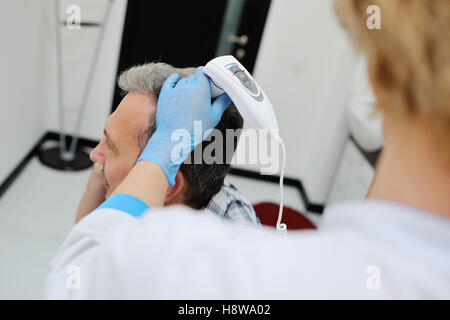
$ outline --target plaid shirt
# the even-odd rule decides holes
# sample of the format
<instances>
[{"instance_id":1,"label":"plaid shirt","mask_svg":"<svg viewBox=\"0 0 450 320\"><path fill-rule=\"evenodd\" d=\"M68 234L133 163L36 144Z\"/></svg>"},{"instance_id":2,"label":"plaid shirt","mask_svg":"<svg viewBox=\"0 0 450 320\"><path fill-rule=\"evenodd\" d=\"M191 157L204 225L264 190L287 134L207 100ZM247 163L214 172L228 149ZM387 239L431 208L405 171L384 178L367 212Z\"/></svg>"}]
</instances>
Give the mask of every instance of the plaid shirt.
<instances>
[{"instance_id":1,"label":"plaid shirt","mask_svg":"<svg viewBox=\"0 0 450 320\"><path fill-rule=\"evenodd\" d=\"M252 206L237 189L233 184L224 184L221 190L215 195L211 199L207 206L203 209L205 213L210 214L210 213L239 222L261 225L260 221Z\"/></svg>"}]
</instances>

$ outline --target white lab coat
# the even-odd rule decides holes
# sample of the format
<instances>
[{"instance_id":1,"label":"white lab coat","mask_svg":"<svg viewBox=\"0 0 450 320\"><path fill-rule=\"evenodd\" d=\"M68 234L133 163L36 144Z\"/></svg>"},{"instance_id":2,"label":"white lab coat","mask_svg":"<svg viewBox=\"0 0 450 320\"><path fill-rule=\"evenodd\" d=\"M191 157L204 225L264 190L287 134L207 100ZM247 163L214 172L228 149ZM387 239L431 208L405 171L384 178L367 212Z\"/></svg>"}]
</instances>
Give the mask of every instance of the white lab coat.
<instances>
[{"instance_id":1,"label":"white lab coat","mask_svg":"<svg viewBox=\"0 0 450 320\"><path fill-rule=\"evenodd\" d=\"M203 216L198 212L179 206L147 211L142 217L136 219L120 211L109 209L98 209L78 223L67 237L51 264L51 271L47 279L46 298L117 299L292 299L315 298L348 299L413 298L450 299L450 219L403 205L384 201L367 200L336 205L327 209L320 231L292 231L285 235L277 233L273 229L233 223L214 216Z\"/></svg>"}]
</instances>

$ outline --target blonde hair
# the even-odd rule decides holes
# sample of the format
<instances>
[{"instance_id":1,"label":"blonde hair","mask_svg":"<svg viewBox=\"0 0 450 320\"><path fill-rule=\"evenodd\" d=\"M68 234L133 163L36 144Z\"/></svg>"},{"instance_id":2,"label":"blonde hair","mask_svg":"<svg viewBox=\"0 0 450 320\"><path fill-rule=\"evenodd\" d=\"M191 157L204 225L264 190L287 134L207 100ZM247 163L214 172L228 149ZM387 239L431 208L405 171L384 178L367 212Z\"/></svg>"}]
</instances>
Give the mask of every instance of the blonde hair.
<instances>
[{"instance_id":1,"label":"blonde hair","mask_svg":"<svg viewBox=\"0 0 450 320\"><path fill-rule=\"evenodd\" d=\"M388 111L403 115L425 115L430 117L434 122L439 133L445 144L446 151L450 156L450 0L335 0L335 8L340 21L348 31L358 47L366 53L371 80L376 91L378 103L378 110L384 112ZM366 20L372 15L366 11L370 5L376 5L380 7L381 29L368 29Z\"/></svg>"}]
</instances>

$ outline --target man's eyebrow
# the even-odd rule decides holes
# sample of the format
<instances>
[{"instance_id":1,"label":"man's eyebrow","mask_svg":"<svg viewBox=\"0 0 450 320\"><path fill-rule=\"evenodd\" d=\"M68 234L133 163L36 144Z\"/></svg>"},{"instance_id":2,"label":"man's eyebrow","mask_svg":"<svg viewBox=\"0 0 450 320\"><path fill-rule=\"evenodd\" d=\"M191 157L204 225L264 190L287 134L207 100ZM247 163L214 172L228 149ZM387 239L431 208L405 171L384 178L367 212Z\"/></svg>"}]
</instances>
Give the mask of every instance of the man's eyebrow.
<instances>
[{"instance_id":1,"label":"man's eyebrow","mask_svg":"<svg viewBox=\"0 0 450 320\"><path fill-rule=\"evenodd\" d=\"M117 147L115 145L112 141L105 128L104 130L104 134L107 139L107 142L109 146L113 149L113 151L117 153L118 151Z\"/></svg>"}]
</instances>

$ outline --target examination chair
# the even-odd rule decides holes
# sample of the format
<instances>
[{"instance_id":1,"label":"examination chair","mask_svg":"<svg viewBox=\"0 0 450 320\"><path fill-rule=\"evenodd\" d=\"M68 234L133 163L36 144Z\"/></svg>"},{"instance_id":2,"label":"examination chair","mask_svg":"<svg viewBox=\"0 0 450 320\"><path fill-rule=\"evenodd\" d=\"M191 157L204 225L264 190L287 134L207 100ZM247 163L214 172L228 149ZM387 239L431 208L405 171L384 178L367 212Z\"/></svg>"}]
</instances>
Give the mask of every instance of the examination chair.
<instances>
[{"instance_id":1,"label":"examination chair","mask_svg":"<svg viewBox=\"0 0 450 320\"><path fill-rule=\"evenodd\" d=\"M284 206L283 209L282 223L286 223L288 230L315 229L316 227L305 215L298 211L288 207ZM279 205L271 202L262 202L253 205L254 209L258 216L262 225L273 227L275 228L278 217Z\"/></svg>"}]
</instances>

